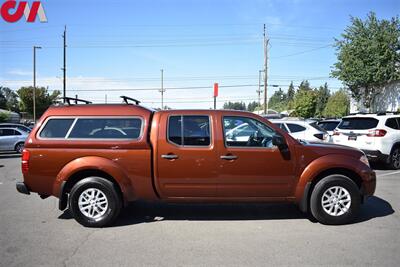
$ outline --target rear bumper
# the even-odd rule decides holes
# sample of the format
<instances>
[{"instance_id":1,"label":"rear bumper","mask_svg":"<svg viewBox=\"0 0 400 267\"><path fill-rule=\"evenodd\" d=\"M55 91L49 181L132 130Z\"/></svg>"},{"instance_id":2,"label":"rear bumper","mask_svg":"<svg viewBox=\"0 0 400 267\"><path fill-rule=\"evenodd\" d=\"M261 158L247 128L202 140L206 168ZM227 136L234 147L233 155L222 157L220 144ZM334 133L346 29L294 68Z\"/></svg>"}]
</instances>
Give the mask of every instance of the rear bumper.
<instances>
[{"instance_id":1,"label":"rear bumper","mask_svg":"<svg viewBox=\"0 0 400 267\"><path fill-rule=\"evenodd\" d=\"M372 161L382 161L386 162L389 156L390 155L383 154L381 151L377 150L362 150L366 155L369 160Z\"/></svg>"},{"instance_id":2,"label":"rear bumper","mask_svg":"<svg viewBox=\"0 0 400 267\"><path fill-rule=\"evenodd\" d=\"M29 195L30 194L30 190L29 189L25 184L24 182L17 182L16 184L16 188L19 193L25 194Z\"/></svg>"}]
</instances>

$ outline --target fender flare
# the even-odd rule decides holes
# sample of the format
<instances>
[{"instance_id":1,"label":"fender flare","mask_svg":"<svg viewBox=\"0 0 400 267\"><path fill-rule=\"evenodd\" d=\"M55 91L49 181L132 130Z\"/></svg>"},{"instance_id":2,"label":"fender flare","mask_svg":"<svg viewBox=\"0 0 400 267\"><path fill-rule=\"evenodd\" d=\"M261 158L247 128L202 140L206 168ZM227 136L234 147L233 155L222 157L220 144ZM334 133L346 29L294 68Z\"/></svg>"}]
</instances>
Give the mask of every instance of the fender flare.
<instances>
[{"instance_id":1,"label":"fender flare","mask_svg":"<svg viewBox=\"0 0 400 267\"><path fill-rule=\"evenodd\" d=\"M368 166L364 166L358 159L354 157L341 154L329 154L316 159L307 165L302 172L299 178L294 194L295 198L295 202L299 205L301 211L307 212L310 193L312 192L312 184L315 179L321 174L330 170L339 169L346 170L356 174L362 179L363 175L359 170L363 171Z\"/></svg>"},{"instance_id":2,"label":"fender flare","mask_svg":"<svg viewBox=\"0 0 400 267\"><path fill-rule=\"evenodd\" d=\"M123 197L124 201L129 200L134 198L134 190L129 178L115 162L109 159L101 157L95 156L88 156L79 158L73 160L64 166L58 174L54 182L53 187L53 195L60 199L59 208L63 210L66 208L66 199L65 186L69 178L78 173L82 171L91 170L95 170L103 172L111 176L118 184L121 190Z\"/></svg>"}]
</instances>

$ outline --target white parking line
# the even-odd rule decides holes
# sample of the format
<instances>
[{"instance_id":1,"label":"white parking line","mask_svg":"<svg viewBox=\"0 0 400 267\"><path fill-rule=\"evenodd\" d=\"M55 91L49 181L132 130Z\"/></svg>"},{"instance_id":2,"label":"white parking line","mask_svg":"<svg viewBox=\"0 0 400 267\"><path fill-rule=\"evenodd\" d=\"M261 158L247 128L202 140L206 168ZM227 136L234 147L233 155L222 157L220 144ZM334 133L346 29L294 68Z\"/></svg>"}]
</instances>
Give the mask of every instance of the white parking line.
<instances>
[{"instance_id":1,"label":"white parking line","mask_svg":"<svg viewBox=\"0 0 400 267\"><path fill-rule=\"evenodd\" d=\"M380 175L377 176L379 177L388 176L393 175L399 173L400 173L400 171L394 171L396 172L387 173Z\"/></svg>"}]
</instances>

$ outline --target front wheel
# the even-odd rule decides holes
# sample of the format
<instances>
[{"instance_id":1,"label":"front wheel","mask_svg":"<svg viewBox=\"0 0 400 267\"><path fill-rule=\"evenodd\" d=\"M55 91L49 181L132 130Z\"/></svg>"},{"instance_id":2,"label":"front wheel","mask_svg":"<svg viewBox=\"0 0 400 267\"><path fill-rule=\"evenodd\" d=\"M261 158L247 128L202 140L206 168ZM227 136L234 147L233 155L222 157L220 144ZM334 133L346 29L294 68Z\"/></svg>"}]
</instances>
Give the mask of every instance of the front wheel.
<instances>
[{"instance_id":1,"label":"front wheel","mask_svg":"<svg viewBox=\"0 0 400 267\"><path fill-rule=\"evenodd\" d=\"M361 198L359 190L356 184L352 180L345 176L341 175L331 175L324 178L316 184L312 192L310 201L311 213L318 221L324 224L329 224L334 225L350 223L355 217L360 207Z\"/></svg>"},{"instance_id":2,"label":"front wheel","mask_svg":"<svg viewBox=\"0 0 400 267\"><path fill-rule=\"evenodd\" d=\"M121 198L116 187L112 182L100 177L89 177L80 181L74 185L70 193L69 200L69 208L76 221L85 226L90 227L102 227L111 224L117 217L120 211L122 204Z\"/></svg>"}]
</instances>

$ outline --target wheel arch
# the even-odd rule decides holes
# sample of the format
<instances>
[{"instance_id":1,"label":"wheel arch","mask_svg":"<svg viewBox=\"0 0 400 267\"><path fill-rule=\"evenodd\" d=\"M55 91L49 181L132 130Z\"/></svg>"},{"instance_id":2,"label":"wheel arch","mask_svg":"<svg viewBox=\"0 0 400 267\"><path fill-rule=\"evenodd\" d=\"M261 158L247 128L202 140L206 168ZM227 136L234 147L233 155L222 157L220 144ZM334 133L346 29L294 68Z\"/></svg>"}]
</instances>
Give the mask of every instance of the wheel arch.
<instances>
[{"instance_id":1,"label":"wheel arch","mask_svg":"<svg viewBox=\"0 0 400 267\"><path fill-rule=\"evenodd\" d=\"M342 157L340 161L337 160L330 157L321 157L321 158L311 163L305 169L301 175L299 181L295 194L295 200L298 205L303 212L307 212L309 209L309 205L311 194L316 184L324 178L330 175L336 174L345 176L352 180L357 186L360 190L360 194L361 193L363 181L362 176L355 170L356 166L360 166L360 162L350 157ZM333 159L335 164L331 164ZM315 168L316 165L321 165Z\"/></svg>"},{"instance_id":2,"label":"wheel arch","mask_svg":"<svg viewBox=\"0 0 400 267\"><path fill-rule=\"evenodd\" d=\"M101 177L115 184L117 189L121 196L123 204L134 198L134 192L133 187L128 177L117 164L108 159L99 157L85 157L76 159L65 165L58 175L53 185L53 195L59 198L60 200L59 206L60 210L64 210L67 205L68 194L74 185L81 180L87 177Z\"/></svg>"},{"instance_id":3,"label":"wheel arch","mask_svg":"<svg viewBox=\"0 0 400 267\"><path fill-rule=\"evenodd\" d=\"M338 175L343 175L347 177L353 181L361 191L362 187L362 178L355 172L349 169L345 168L330 168L332 169L327 169L321 172L317 175L305 185L301 200L299 202L299 206L302 212L308 212L310 208L310 201L311 195L317 183L323 179L328 176L337 174Z\"/></svg>"}]
</instances>

